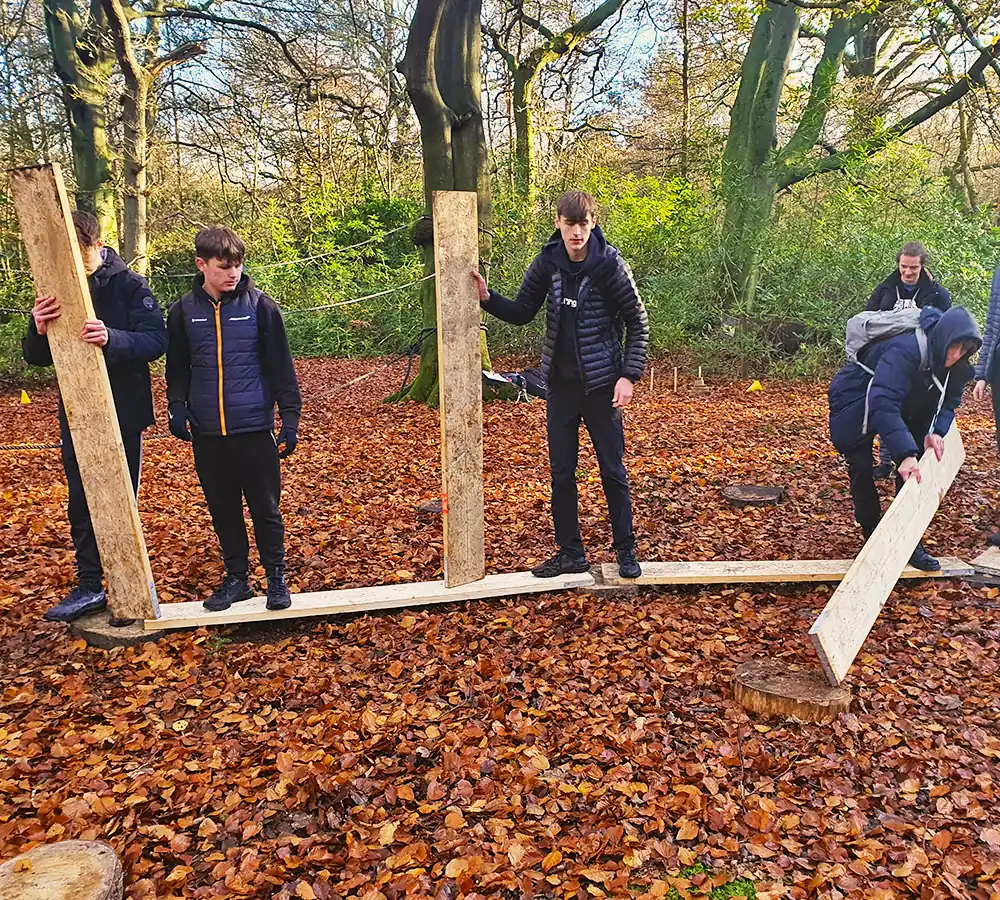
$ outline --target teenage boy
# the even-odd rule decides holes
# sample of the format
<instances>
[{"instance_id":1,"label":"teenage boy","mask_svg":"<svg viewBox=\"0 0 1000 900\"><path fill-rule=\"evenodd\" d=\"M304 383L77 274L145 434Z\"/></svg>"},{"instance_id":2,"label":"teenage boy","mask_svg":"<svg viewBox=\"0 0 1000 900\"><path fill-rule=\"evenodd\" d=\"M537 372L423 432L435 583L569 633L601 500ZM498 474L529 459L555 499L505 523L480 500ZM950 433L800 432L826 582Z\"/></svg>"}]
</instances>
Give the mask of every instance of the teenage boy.
<instances>
[{"instance_id":1,"label":"teenage boy","mask_svg":"<svg viewBox=\"0 0 1000 900\"><path fill-rule=\"evenodd\" d=\"M1000 265L998 265L992 279L983 346L977 361L975 376L977 380L973 392L974 399L980 402L985 398L986 388L989 383L991 392L997 443L1000 449L1000 356L997 352L998 335L1000 337ZM1000 530L991 534L987 541L990 546L1000 546Z\"/></svg>"},{"instance_id":2,"label":"teenage boy","mask_svg":"<svg viewBox=\"0 0 1000 900\"><path fill-rule=\"evenodd\" d=\"M952 307L949 293L933 276L927 266L931 256L922 241L908 241L897 254L897 269L875 288L866 306L866 311L885 311L928 306L934 306L943 312ZM879 464L874 468L874 478L885 479L891 475L892 463L888 446L880 440Z\"/></svg>"},{"instance_id":3,"label":"teenage boy","mask_svg":"<svg viewBox=\"0 0 1000 900\"><path fill-rule=\"evenodd\" d=\"M982 346L978 326L968 310L956 306L943 313L930 305L920 310L919 329L874 342L859 352L859 363L848 362L834 378L829 388L830 432L833 445L846 458L856 519L867 541L881 520L881 508L872 470L873 437L877 433L897 465L897 492L909 477L920 479L918 460L925 449L931 449L940 460L944 451L943 439L952 425L964 388L973 376L973 366L966 360ZM924 571L938 571L941 564L918 543L909 563ZM922 351L920 331L927 348Z\"/></svg>"},{"instance_id":4,"label":"teenage boy","mask_svg":"<svg viewBox=\"0 0 1000 900\"><path fill-rule=\"evenodd\" d=\"M143 430L154 423L149 363L163 355L167 348L167 334L162 314L145 279L130 270L114 250L104 246L96 217L83 211L72 215L96 318L86 320L80 339L103 350L133 489L139 493ZM59 603L42 616L49 621L71 622L86 614L104 610L107 605L102 564L65 411L60 397L58 409L63 467L68 485L68 514L76 558L78 585ZM61 316L59 298L47 296L36 298L28 333L22 341L23 360L32 365L49 366L53 364L47 333L49 326Z\"/></svg>"},{"instance_id":5,"label":"teenage boy","mask_svg":"<svg viewBox=\"0 0 1000 900\"><path fill-rule=\"evenodd\" d=\"M284 527L280 509L280 461L295 451L301 408L301 397L281 313L274 301L258 289L242 268L247 250L242 240L227 226L204 227L195 238L197 273L191 291L171 306L168 317L169 345L166 370L170 430L176 438L192 442L195 466L220 544L226 571L223 582L203 604L209 611L221 611L254 595L249 582L249 543L242 510L244 497L251 513L260 560L267 577L267 610L287 609L292 601L284 580ZM278 437L274 438L274 410L276 403L283 423Z\"/></svg>"},{"instance_id":6,"label":"teenage boy","mask_svg":"<svg viewBox=\"0 0 1000 900\"><path fill-rule=\"evenodd\" d=\"M613 541L622 577L637 578L642 573L636 558L628 478L624 463L623 410L632 400L633 387L643 374L649 338L648 318L631 273L617 249L607 243L596 221L597 207L593 196L575 189L564 194L557 203L556 231L529 267L514 301L489 290L480 273L473 271L483 309L505 322L522 325L531 321L548 298L546 330L541 363L542 376L547 385L547 431L551 474L553 522L558 553L532 570L538 578L588 571L589 564L580 534L576 480L580 423L586 424L597 456L612 525Z\"/></svg>"}]
</instances>

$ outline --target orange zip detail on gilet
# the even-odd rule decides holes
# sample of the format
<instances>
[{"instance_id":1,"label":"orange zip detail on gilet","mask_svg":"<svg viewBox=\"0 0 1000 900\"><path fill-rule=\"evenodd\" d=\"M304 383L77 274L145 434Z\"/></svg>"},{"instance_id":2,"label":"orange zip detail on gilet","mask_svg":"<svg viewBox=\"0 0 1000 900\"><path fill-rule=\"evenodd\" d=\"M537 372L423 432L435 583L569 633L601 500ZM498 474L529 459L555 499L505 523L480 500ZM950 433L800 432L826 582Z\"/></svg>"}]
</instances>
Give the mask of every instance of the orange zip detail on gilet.
<instances>
[{"instance_id":1,"label":"orange zip detail on gilet","mask_svg":"<svg viewBox=\"0 0 1000 900\"><path fill-rule=\"evenodd\" d=\"M224 407L223 355L222 348L221 313L221 303L213 303L215 318L215 324L217 340L218 391L219 408L221 431L223 436L227 435L226 421Z\"/></svg>"}]
</instances>

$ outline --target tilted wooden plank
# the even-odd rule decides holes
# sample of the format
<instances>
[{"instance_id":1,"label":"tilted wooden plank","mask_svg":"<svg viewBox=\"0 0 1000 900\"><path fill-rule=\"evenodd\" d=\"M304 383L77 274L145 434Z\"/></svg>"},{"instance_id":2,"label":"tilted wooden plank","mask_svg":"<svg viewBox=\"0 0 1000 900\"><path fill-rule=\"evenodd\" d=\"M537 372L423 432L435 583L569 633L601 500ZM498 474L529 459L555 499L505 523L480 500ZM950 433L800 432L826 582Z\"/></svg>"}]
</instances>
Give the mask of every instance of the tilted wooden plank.
<instances>
[{"instance_id":1,"label":"tilted wooden plank","mask_svg":"<svg viewBox=\"0 0 1000 900\"><path fill-rule=\"evenodd\" d=\"M446 585L454 587L480 580L485 576L483 489L482 366L479 301L471 273L479 267L477 196L474 192L439 191L432 194L437 307L437 326L443 493L444 567Z\"/></svg>"},{"instance_id":2,"label":"tilted wooden plank","mask_svg":"<svg viewBox=\"0 0 1000 900\"><path fill-rule=\"evenodd\" d=\"M809 632L830 684L837 685L844 679L904 568L964 461L965 451L957 426L953 425L945 439L945 451L940 462L933 452L926 452L920 460L921 483L911 478L900 491Z\"/></svg>"},{"instance_id":3,"label":"tilted wooden plank","mask_svg":"<svg viewBox=\"0 0 1000 900\"><path fill-rule=\"evenodd\" d=\"M291 608L280 611L266 611L266 598L260 597L234 604L230 609L219 612L208 612L199 601L163 604L160 618L144 623L147 630L169 629L284 619L413 607L571 589L593 587L596 582L590 573L574 574L544 579L535 577L529 572L492 575L473 583L455 588L448 588L443 581L411 583L293 594Z\"/></svg>"},{"instance_id":4,"label":"tilted wooden plank","mask_svg":"<svg viewBox=\"0 0 1000 900\"><path fill-rule=\"evenodd\" d=\"M609 563L601 564L602 576L605 584L626 585L670 585L833 582L842 580L853 563L850 559L831 560L724 561L654 562L642 562L642 576L637 579L625 579L620 577L617 564ZM940 558L942 569L937 572L927 572L907 566L898 577L905 579L966 577L974 572L973 567L954 557Z\"/></svg>"},{"instance_id":5,"label":"tilted wooden plank","mask_svg":"<svg viewBox=\"0 0 1000 900\"><path fill-rule=\"evenodd\" d=\"M996 547L990 547L979 556L972 560L971 564L974 570L987 575L996 576L1000 576L1000 548Z\"/></svg>"},{"instance_id":6,"label":"tilted wooden plank","mask_svg":"<svg viewBox=\"0 0 1000 900\"><path fill-rule=\"evenodd\" d=\"M55 296L61 307L60 318L49 325L48 336L55 369L107 582L109 604L114 617L148 619L158 615L156 595L102 349L80 340L84 322L95 315L60 168L54 164L15 170L10 173L11 190L38 296Z\"/></svg>"}]
</instances>

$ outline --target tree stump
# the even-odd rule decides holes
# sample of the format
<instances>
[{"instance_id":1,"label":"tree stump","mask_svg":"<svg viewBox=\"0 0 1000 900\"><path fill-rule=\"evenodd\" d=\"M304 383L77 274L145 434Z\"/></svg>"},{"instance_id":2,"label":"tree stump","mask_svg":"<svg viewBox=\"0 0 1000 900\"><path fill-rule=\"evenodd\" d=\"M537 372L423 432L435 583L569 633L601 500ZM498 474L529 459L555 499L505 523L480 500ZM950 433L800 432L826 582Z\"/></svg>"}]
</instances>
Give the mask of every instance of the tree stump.
<instances>
[{"instance_id":1,"label":"tree stump","mask_svg":"<svg viewBox=\"0 0 1000 900\"><path fill-rule=\"evenodd\" d=\"M121 863L111 846L98 842L80 841L66 841L38 847L11 860L0 866L0 900L123 900L123 872Z\"/></svg>"},{"instance_id":2,"label":"tree stump","mask_svg":"<svg viewBox=\"0 0 1000 900\"><path fill-rule=\"evenodd\" d=\"M840 713L849 711L852 696L845 686L831 687L822 671L802 669L781 660L752 660L741 665L735 673L733 683L736 698L745 709L768 716L791 716L807 722L824 723L833 721Z\"/></svg>"},{"instance_id":3,"label":"tree stump","mask_svg":"<svg viewBox=\"0 0 1000 900\"><path fill-rule=\"evenodd\" d=\"M722 493L724 497L733 507L740 508L747 506L758 506L776 505L783 497L785 488L778 486L750 485L731 485L723 488Z\"/></svg>"}]
</instances>

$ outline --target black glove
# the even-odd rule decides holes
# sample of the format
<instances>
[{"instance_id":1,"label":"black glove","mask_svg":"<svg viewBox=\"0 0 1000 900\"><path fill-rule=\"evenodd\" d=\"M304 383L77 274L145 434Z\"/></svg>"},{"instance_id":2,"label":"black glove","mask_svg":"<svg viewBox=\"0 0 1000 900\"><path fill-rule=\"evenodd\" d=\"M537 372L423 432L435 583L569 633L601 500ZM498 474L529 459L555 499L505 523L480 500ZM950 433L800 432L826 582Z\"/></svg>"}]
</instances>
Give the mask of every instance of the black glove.
<instances>
[{"instance_id":1,"label":"black glove","mask_svg":"<svg viewBox=\"0 0 1000 900\"><path fill-rule=\"evenodd\" d=\"M296 430L286 426L282 426L275 441L279 451L278 453L279 459L284 459L292 454L296 448L298 440Z\"/></svg>"},{"instance_id":2,"label":"black glove","mask_svg":"<svg viewBox=\"0 0 1000 900\"><path fill-rule=\"evenodd\" d=\"M189 417L187 407L183 402L176 401L171 403L168 409L168 418L171 434L182 441L191 442L192 436L189 427Z\"/></svg>"}]
</instances>

